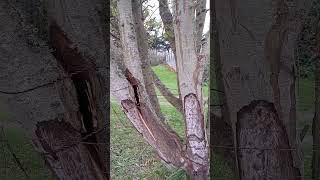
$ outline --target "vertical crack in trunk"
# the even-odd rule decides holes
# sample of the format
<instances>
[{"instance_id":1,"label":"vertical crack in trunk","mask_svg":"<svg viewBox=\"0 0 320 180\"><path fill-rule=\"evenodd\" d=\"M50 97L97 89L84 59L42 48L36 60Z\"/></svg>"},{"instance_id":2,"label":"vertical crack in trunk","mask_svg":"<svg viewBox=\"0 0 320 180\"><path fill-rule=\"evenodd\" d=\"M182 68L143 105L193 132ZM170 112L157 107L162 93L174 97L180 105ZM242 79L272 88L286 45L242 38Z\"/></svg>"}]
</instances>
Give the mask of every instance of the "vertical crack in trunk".
<instances>
[{"instance_id":1,"label":"vertical crack in trunk","mask_svg":"<svg viewBox=\"0 0 320 180\"><path fill-rule=\"evenodd\" d=\"M98 94L101 93L99 88L95 88L99 85L99 78L95 72L95 67L93 63L83 57L75 46L72 42L56 23L53 21L50 25L49 29L50 31L50 46L54 49L53 54L59 63L63 68L67 74L71 75L71 79L73 83L76 90L77 98L79 107L79 111L82 117L77 119L82 123L81 134L82 138L86 137L83 141L86 147L94 161L100 170L105 174L108 172L106 172L105 155L99 152L99 147L94 143L98 142L96 133L95 133L98 129L98 118L102 119L102 113L99 113L98 106Z\"/></svg>"},{"instance_id":2,"label":"vertical crack in trunk","mask_svg":"<svg viewBox=\"0 0 320 180\"><path fill-rule=\"evenodd\" d=\"M146 104L142 99L142 90L140 86L142 86L138 79L135 78L127 68L125 71L125 76L132 88L134 92L133 96L134 100L129 99L125 99L121 101L121 105L127 117L137 130L156 151L160 158L169 164L173 164L174 166L182 168L191 162L185 157L181 143L179 137L175 133L168 130L165 125L161 121L157 120L156 114Z\"/></svg>"}]
</instances>

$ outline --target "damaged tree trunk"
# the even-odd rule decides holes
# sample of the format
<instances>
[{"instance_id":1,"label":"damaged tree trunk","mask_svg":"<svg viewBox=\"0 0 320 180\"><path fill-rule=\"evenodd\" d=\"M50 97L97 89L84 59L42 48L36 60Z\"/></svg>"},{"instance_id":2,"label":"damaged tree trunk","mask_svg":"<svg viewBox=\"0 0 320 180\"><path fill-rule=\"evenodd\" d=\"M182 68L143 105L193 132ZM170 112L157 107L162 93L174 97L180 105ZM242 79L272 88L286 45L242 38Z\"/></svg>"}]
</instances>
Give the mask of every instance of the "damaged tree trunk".
<instances>
[{"instance_id":1,"label":"damaged tree trunk","mask_svg":"<svg viewBox=\"0 0 320 180\"><path fill-rule=\"evenodd\" d=\"M109 160L107 126L109 128L106 102L108 102L107 90L108 78L108 67L106 47L101 22L103 14L99 14L98 9L102 4L95 4L90 1L52 1L48 4L49 18L49 45L38 38L34 26L25 20L26 15L22 6L18 3L8 3L1 0L0 5L1 30L6 34L1 37L1 53L0 63L2 68L0 78L1 85L0 90L11 110L10 114L14 120L19 120L31 138L36 150L42 154L48 166L57 179L109 179L109 168L107 164ZM51 55L49 47L54 50ZM76 17L74 13L78 13Z\"/></svg>"},{"instance_id":2,"label":"damaged tree trunk","mask_svg":"<svg viewBox=\"0 0 320 180\"><path fill-rule=\"evenodd\" d=\"M226 110L222 112L222 116L226 118L226 122L230 121L233 137L233 149L235 153L236 173L238 179L259 179L263 178L276 179L299 179L303 174L303 164L300 143L296 137L295 80L294 57L295 43L310 4L310 0L298 1L288 1L284 0L246 1L231 0L229 1L214 1L216 18L214 18L218 36L215 52L215 60L221 62L219 79L222 80L224 91ZM273 129L280 132L268 132L260 128L267 127L262 121L271 122ZM282 164L288 165L283 173L275 169ZM286 155L281 154L279 149L286 149ZM265 137L271 137L275 138L266 142ZM284 141L282 145L277 144L278 140ZM255 113L258 109L264 109L259 113ZM287 158L277 159L282 155ZM268 157L268 160L263 162L264 157ZM271 149L266 148L268 142ZM261 118L261 122L254 122ZM250 122L258 124L253 126Z\"/></svg>"},{"instance_id":3,"label":"damaged tree trunk","mask_svg":"<svg viewBox=\"0 0 320 180\"><path fill-rule=\"evenodd\" d=\"M177 56L180 93L183 98L183 113L185 114L187 147L184 151L181 141L175 133L171 131L169 127L161 121L155 110L151 104L151 99L148 95L146 88L147 85L144 80L142 67L144 66L141 53L138 48L139 38L136 26L141 24L134 23L132 4L138 3L134 0L132 3L125 0L121 0L117 2L117 7L119 14L120 27L122 43L124 64L124 69L120 69L119 58L120 56L116 54L117 50L112 50L111 59L111 74L113 81L111 81L112 92L122 107L125 114L135 127L152 147L154 147L159 156L166 162L178 167L185 169L192 179L207 179L208 175L208 147L205 130L202 100L202 88L201 86L203 61L201 56L197 56L194 42L195 40L193 28L189 28L193 25L194 10L190 3L178 6L180 16L174 20L179 23L175 28L181 32L175 35L175 44L180 45L177 48ZM188 6L188 11L184 14L180 12L184 6ZM182 53L184 47L190 50L190 52ZM188 28L188 38L186 38L184 32ZM111 40L112 49L117 49ZM182 1L177 1L177 3L187 3Z\"/></svg>"}]
</instances>

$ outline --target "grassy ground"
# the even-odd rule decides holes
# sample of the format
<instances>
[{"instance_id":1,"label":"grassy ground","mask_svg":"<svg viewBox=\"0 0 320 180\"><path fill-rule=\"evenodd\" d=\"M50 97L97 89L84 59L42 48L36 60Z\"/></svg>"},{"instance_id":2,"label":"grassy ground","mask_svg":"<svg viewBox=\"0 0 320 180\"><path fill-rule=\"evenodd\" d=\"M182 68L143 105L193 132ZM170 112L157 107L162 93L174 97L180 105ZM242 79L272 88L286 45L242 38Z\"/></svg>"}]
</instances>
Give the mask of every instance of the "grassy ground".
<instances>
[{"instance_id":1,"label":"grassy ground","mask_svg":"<svg viewBox=\"0 0 320 180\"><path fill-rule=\"evenodd\" d=\"M162 179L181 180L186 179L185 172L171 167L167 167L156 155L151 147L147 145L125 117L120 108L114 101L111 101L111 118L111 169L112 179ZM8 125L5 129L5 134L15 153L20 160L32 180L52 180L50 172L46 169L41 157L34 151L31 145L26 138L22 130L14 126ZM297 92L298 121L297 124L299 130L307 124L311 125L313 114L314 86L312 80L304 79L299 81L299 88ZM7 180L24 179L23 173L17 166L12 156L6 147L4 143L0 141L0 179ZM182 137L184 137L184 123L180 114L161 96L159 96L160 105L169 125ZM174 94L178 95L175 73L169 71L163 66L159 66L154 68L159 77ZM307 135L303 142L305 161L305 176L310 177L311 172L310 168L312 153L311 149L312 145L311 133L310 128ZM226 180L230 180L230 171L227 167L222 158L218 156L214 156L214 167L214 176L221 177ZM6 118L5 113L0 111L0 123L9 124L3 122ZM208 89L205 85L204 90L204 96L208 96ZM4 109L0 105L0 110Z\"/></svg>"}]
</instances>

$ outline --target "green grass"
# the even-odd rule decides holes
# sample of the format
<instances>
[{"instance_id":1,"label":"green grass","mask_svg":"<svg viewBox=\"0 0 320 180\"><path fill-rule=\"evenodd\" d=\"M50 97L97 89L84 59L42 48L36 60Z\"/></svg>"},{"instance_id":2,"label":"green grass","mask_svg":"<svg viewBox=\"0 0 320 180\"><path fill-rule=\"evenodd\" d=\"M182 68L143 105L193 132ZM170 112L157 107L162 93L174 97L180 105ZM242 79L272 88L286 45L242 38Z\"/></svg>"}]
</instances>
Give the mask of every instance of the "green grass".
<instances>
[{"instance_id":1,"label":"green grass","mask_svg":"<svg viewBox=\"0 0 320 180\"><path fill-rule=\"evenodd\" d=\"M312 79L300 79L297 83L298 88L297 95L297 102L298 110L301 111L314 111L314 80Z\"/></svg>"},{"instance_id":2,"label":"green grass","mask_svg":"<svg viewBox=\"0 0 320 180\"><path fill-rule=\"evenodd\" d=\"M26 172L30 177L30 179L35 180L53 180L52 175L46 167L43 160L39 154L35 152L31 144L24 134L22 129L18 128L7 128L4 129L6 137L9 143L12 150L19 160ZM1 142L0 157L0 179L7 180L21 179L25 179L25 176L22 170L19 168L7 146L5 142Z\"/></svg>"},{"instance_id":3,"label":"green grass","mask_svg":"<svg viewBox=\"0 0 320 180\"><path fill-rule=\"evenodd\" d=\"M148 145L136 131L128 120L126 119L119 106L113 100L112 107L111 131L112 161L112 179L128 179L132 178L147 179L162 179L181 180L186 179L185 172L180 169L171 168L167 168L164 163L160 161L153 149ZM166 101L157 88L157 93L161 109L165 117L168 124L181 138L185 137L185 123L181 114L169 103ZM172 93L178 96L177 80L176 73L169 71L163 64L152 68L164 84L170 89ZM219 167L215 170L219 174L226 174L227 166L222 162L221 158L215 156L215 166ZM203 86L204 97L208 97L208 86ZM143 164L149 161L155 161L147 166Z\"/></svg>"},{"instance_id":4,"label":"green grass","mask_svg":"<svg viewBox=\"0 0 320 180\"><path fill-rule=\"evenodd\" d=\"M157 74L160 79L166 86L166 87L170 89L172 93L178 96L177 78L176 73L168 70L166 66L162 65L157 66L153 67L154 72ZM203 95L204 97L208 97L208 87L209 86L205 85L203 87ZM160 95L160 93L161 92L157 91L159 94L157 95Z\"/></svg>"}]
</instances>

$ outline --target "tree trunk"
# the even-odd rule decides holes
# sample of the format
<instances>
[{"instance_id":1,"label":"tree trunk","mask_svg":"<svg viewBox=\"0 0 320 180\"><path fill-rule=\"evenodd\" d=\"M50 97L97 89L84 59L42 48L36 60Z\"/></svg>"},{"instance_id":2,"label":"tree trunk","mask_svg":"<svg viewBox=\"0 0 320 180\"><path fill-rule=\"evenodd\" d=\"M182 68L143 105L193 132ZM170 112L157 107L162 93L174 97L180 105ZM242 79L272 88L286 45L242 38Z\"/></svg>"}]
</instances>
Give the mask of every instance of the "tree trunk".
<instances>
[{"instance_id":1,"label":"tree trunk","mask_svg":"<svg viewBox=\"0 0 320 180\"><path fill-rule=\"evenodd\" d=\"M165 32L167 36L166 40L168 40L173 53L174 55L176 65L177 64L176 47L174 29L173 24L173 20L174 20L169 8L168 0L158 0L159 2L159 11L161 19L164 25ZM177 84L178 90L179 98L182 104L179 79L179 74L177 73ZM176 67L176 72L179 72L177 65Z\"/></svg>"},{"instance_id":2,"label":"tree trunk","mask_svg":"<svg viewBox=\"0 0 320 180\"><path fill-rule=\"evenodd\" d=\"M162 115L158 99L156 93L154 83L154 77L152 74L151 64L151 60L149 56L147 43L146 34L143 23L143 21L142 6L141 1L135 0L133 0L132 3L133 20L136 25L134 26L136 29L137 35L136 35L139 52L141 56L142 70L142 71L144 78L145 87L151 103L157 115L163 120L164 120L164 116Z\"/></svg>"},{"instance_id":3,"label":"tree trunk","mask_svg":"<svg viewBox=\"0 0 320 180\"><path fill-rule=\"evenodd\" d=\"M313 150L312 169L312 178L315 179L320 179L320 154L319 150L320 146L320 62L318 58L316 63L315 78L315 114L313 120L312 130L313 140Z\"/></svg>"},{"instance_id":4,"label":"tree trunk","mask_svg":"<svg viewBox=\"0 0 320 180\"><path fill-rule=\"evenodd\" d=\"M315 49L317 56L315 64L315 75L314 73L315 79L315 112L313 120L312 128L313 142L313 150L312 169L312 178L315 179L320 179L320 150L319 152L320 146L320 58L319 60L320 52L320 41L319 43L320 37L320 29L319 25L316 25L316 38L315 36L316 43L316 47Z\"/></svg>"},{"instance_id":5,"label":"tree trunk","mask_svg":"<svg viewBox=\"0 0 320 180\"><path fill-rule=\"evenodd\" d=\"M50 19L49 23L50 45L54 51L50 54L49 47L34 34L35 30L33 26L27 23L22 5L15 3L0 2L1 14L1 28L5 35L1 37L1 55L0 62L2 69L0 77L1 92L10 108L10 114L13 120L19 120L31 138L36 150L42 154L47 164L57 179L109 179L109 168L107 164L109 158L107 129L108 125L107 107L108 97L106 88L108 84L108 66L105 42L101 31L96 31L101 29L101 20L96 8L97 4L87 1L50 1L49 8ZM95 19L94 27L90 22ZM75 19L74 13L78 13ZM70 8L74 8L72 12Z\"/></svg>"},{"instance_id":6,"label":"tree trunk","mask_svg":"<svg viewBox=\"0 0 320 180\"><path fill-rule=\"evenodd\" d=\"M223 111L223 116L229 116L233 134L234 149L237 154L236 158L237 166L237 173L240 179L246 179L250 177L258 177L279 178L278 176L288 176L280 179L290 179L294 176L303 176L303 162L301 158L302 155L299 143L296 139L295 94L294 51L297 35L300 31L309 1L290 1L281 0L273 1L269 0L259 1L253 1L249 0L245 1L232 0L228 1L215 1L216 22L214 22L218 29L218 41L220 47L215 49L218 57L214 57L221 61L221 77L225 90L226 104L229 114ZM258 126L250 125L250 117L254 117L256 109L262 108L264 112L265 121L277 123L272 125L282 133L260 132ZM288 140L288 150L290 154L287 159L277 159L279 154L275 153L276 149L282 148L276 144L277 139ZM251 136L256 138L249 147L252 154L249 156L245 156L247 147L245 141L241 138L250 138ZM288 163L290 175L285 172L279 172L274 169L278 164L283 164ZM249 168L254 166L255 162L260 162L266 166L269 161L275 163L273 166L264 169L258 168ZM257 144L261 142L269 143L273 150L267 150L258 156L261 148L265 148L267 144ZM263 139L269 135L274 135L275 139L267 142ZM262 162L261 158L268 156L268 161ZM244 129L249 126L252 129ZM280 127L283 123L284 129ZM277 162L286 160L288 162ZM260 133L267 135L257 135ZM287 147L287 143L282 146ZM271 108L275 107L275 111Z\"/></svg>"},{"instance_id":7,"label":"tree trunk","mask_svg":"<svg viewBox=\"0 0 320 180\"><path fill-rule=\"evenodd\" d=\"M195 50L195 45L190 42L194 39L193 32L193 28L189 28L188 35L193 35L189 37L181 36L182 33L175 34L177 44L181 45L177 50L177 58L179 70L178 75L179 75L180 91L184 98L183 103L186 124L187 148L185 152L178 137L175 133L171 132L169 127L162 122L151 105L145 86L147 86L144 81L142 73L142 57L138 48L139 41L135 26L132 6L131 2L120 0L117 4L119 15L125 69L120 69L115 49L111 59L112 70L112 91L121 105L125 113L128 118L151 146L154 147L159 156L166 162L178 167L184 168L191 178L196 179L207 179L208 167L208 147L205 133L202 100L201 77L202 63L201 58L198 59ZM178 31L184 31L186 27L192 26L192 11L190 11L187 18L182 14L178 19L183 27ZM182 47L189 49L191 53L182 54ZM183 5L178 8L182 10ZM192 65L190 67L185 65Z\"/></svg>"},{"instance_id":8,"label":"tree trunk","mask_svg":"<svg viewBox=\"0 0 320 180\"><path fill-rule=\"evenodd\" d=\"M197 48L195 43L196 39L194 34L195 30L193 19L194 15L194 7L192 3L188 1L183 1L177 0L175 3L175 12L174 27L176 50L176 54L178 74L181 95L185 114L187 149L187 154L193 162L193 169L196 171L189 173L191 177L198 178L207 178L208 171L209 167L208 162L208 146L204 123L204 115L202 91L202 78L204 62L204 55L198 55L196 51Z\"/></svg>"}]
</instances>

